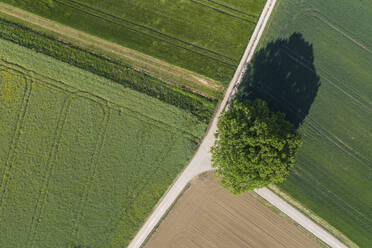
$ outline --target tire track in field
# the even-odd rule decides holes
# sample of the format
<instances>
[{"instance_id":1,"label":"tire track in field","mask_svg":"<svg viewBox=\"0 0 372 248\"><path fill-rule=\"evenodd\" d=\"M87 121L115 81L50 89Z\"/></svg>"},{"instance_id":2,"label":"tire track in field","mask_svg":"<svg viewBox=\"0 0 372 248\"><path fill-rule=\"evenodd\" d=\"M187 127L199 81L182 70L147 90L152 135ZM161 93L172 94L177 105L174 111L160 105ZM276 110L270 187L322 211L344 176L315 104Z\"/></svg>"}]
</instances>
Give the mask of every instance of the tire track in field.
<instances>
[{"instance_id":1,"label":"tire track in field","mask_svg":"<svg viewBox=\"0 0 372 248\"><path fill-rule=\"evenodd\" d=\"M339 149L348 154L356 160L366 165L368 170L372 170L372 161L366 158L350 146L348 145L329 130L325 128L318 122L311 118L312 117L307 116L307 123L313 127L322 137L325 137L338 147ZM277 102L282 102L286 103L287 109L300 118L306 113L299 113L295 111L295 106L293 106L293 103L282 97L278 97L267 87L263 89L269 97Z\"/></svg>"},{"instance_id":2,"label":"tire track in field","mask_svg":"<svg viewBox=\"0 0 372 248\"><path fill-rule=\"evenodd\" d=\"M256 22L243 17L239 16L236 15L220 9L207 4L196 0L191 0L189 1L193 3L211 9L215 11L232 17L237 19L245 21L252 24L256 24ZM224 5L219 4L219 5L224 6Z\"/></svg>"},{"instance_id":3,"label":"tire track in field","mask_svg":"<svg viewBox=\"0 0 372 248\"><path fill-rule=\"evenodd\" d=\"M233 7L213 0L207 0L207 1L215 4L225 8L236 12L250 17L256 18L260 17L259 16L252 14L246 12Z\"/></svg>"},{"instance_id":4,"label":"tire track in field","mask_svg":"<svg viewBox=\"0 0 372 248\"><path fill-rule=\"evenodd\" d=\"M91 173L88 179L88 182L83 191L84 194L81 200L77 215L73 221L74 223L72 236L74 240L78 240L80 232L79 224L82 217L85 204L89 197L90 192L92 187L93 181L96 176L96 171L98 166L98 162L104 145L108 127L111 119L111 110L107 105L104 111L103 128L97 140L94 152L91 161L90 165L90 169Z\"/></svg>"},{"instance_id":5,"label":"tire track in field","mask_svg":"<svg viewBox=\"0 0 372 248\"><path fill-rule=\"evenodd\" d=\"M367 166L368 170L372 170L372 161L368 159L354 149L339 138L329 130L323 127L321 124L310 117L308 117L309 121L309 125L319 132L320 135L325 137L334 144L340 149L344 152L348 154L358 161ZM353 100L359 104L359 106L364 107L367 112L372 112L372 105L368 102L363 100L363 98L357 93L353 93L359 96L360 100L350 94L334 83L328 78L321 74L318 74L334 87ZM291 59L299 64L305 68L315 73L315 71L310 68L298 58L298 56L287 48L284 51ZM286 101L288 106L290 106L292 112L298 116L299 116L294 110L293 105L284 99L280 99L283 101ZM273 94L270 95L274 98ZM354 89L350 91L355 91ZM329 75L328 73L324 71L326 73Z\"/></svg>"},{"instance_id":6,"label":"tire track in field","mask_svg":"<svg viewBox=\"0 0 372 248\"><path fill-rule=\"evenodd\" d=\"M136 135L136 136L135 140L139 141L139 147L144 147L145 141L144 137L147 137L151 130L151 124L147 122L146 121L147 125L142 130L142 132L138 133L140 135ZM113 230L119 229L116 227L120 225L120 222L124 215L124 213L121 215L119 215L116 221L112 226L116 226ZM140 187L141 191L145 186L144 185L146 184L138 184L143 186ZM132 118L136 118L136 116L135 115L131 115ZM133 201L133 198L132 198L127 201ZM119 110L119 112L122 113L122 109ZM137 186L136 184L135 186Z\"/></svg>"},{"instance_id":7,"label":"tire track in field","mask_svg":"<svg viewBox=\"0 0 372 248\"><path fill-rule=\"evenodd\" d=\"M56 0L54 1L60 4L66 6L84 13L104 20L108 22L112 23L125 28L129 30L151 38L188 51L211 59L226 65L231 65L229 66L235 67L236 66L220 59L223 58L236 64L237 60L233 58L201 46L196 45L190 42L185 41L176 37L161 32L157 30L147 26L140 24L134 22L105 12L94 8L85 4L77 2L73 0ZM151 34L125 25L120 22L124 22L126 23L143 29L164 37L163 38L155 36ZM165 38L169 39L194 48L199 49L204 52L209 53L209 55L175 43L164 39ZM212 56L212 54L219 57L219 58ZM77 7L76 5L80 6L82 7ZM86 8L87 10L81 9ZM122 21L118 22L115 20Z\"/></svg>"},{"instance_id":8,"label":"tire track in field","mask_svg":"<svg viewBox=\"0 0 372 248\"><path fill-rule=\"evenodd\" d=\"M168 44L175 47L183 49L190 52L198 55L202 57L206 57L220 63L230 67L233 68L234 66L233 64L226 62L223 61L214 57L201 53L185 47L175 44L171 42L152 35L140 31L126 26L122 24L109 20L99 16L93 14L86 11L82 10L79 9L79 11L95 17L97 17L104 20L108 22L125 28L133 32L138 33L142 35L147 36L151 38ZM60 3L62 4L72 8L72 7L64 3Z\"/></svg>"},{"instance_id":9,"label":"tire track in field","mask_svg":"<svg viewBox=\"0 0 372 248\"><path fill-rule=\"evenodd\" d=\"M330 28L338 33L344 37L363 50L369 53L370 54L372 54L372 50L371 50L360 42L348 34L347 35L346 31L342 31L341 28L344 29L344 28L338 25L331 23L331 22L326 16L321 13L321 11L315 8L313 8L313 13L312 17L319 20L329 27Z\"/></svg>"},{"instance_id":10,"label":"tire track in field","mask_svg":"<svg viewBox=\"0 0 372 248\"><path fill-rule=\"evenodd\" d=\"M368 159L362 155L331 132L327 129L322 126L312 118L309 118L309 122L308 124L313 126L313 128L318 130L321 136L326 138L332 143L337 146L340 150L346 153L359 162L367 166L368 171L372 171L372 161Z\"/></svg>"},{"instance_id":11,"label":"tire track in field","mask_svg":"<svg viewBox=\"0 0 372 248\"><path fill-rule=\"evenodd\" d=\"M43 179L39 193L38 199L35 207L31 222L26 245L25 247L30 247L30 248L34 247L35 240L38 227L40 221L40 217L45 204L47 198L50 179L53 174L54 164L53 163L57 154L61 138L64 125L67 119L68 113L72 100L74 96L74 93L67 96L60 111L59 118L57 122L57 125L54 136L54 142L49 151L47 160L45 164L46 169L46 173Z\"/></svg>"},{"instance_id":12,"label":"tire track in field","mask_svg":"<svg viewBox=\"0 0 372 248\"><path fill-rule=\"evenodd\" d=\"M316 178L306 171L301 167L297 166L297 170L301 171L302 175L304 175L303 180L307 180L308 182L311 177L311 182L313 185L314 181L317 186L317 188L321 188L320 192L324 192L326 194L330 195L339 202L342 202L342 204L335 204L339 207L343 209L357 219L362 219L366 221L369 225L367 226L372 226L372 224L371 220L349 204L345 201L339 196L331 191L322 183Z\"/></svg>"},{"instance_id":13,"label":"tire track in field","mask_svg":"<svg viewBox=\"0 0 372 248\"><path fill-rule=\"evenodd\" d=\"M316 68L322 73L327 74L327 77L321 74L318 74L323 78L325 78L327 82L340 91L345 95L351 98L356 102L364 106L370 112L372 108L372 103L363 98L360 94L358 90L342 82L333 75L329 75L331 74L325 70L321 68ZM333 30L340 34L360 48L372 54L372 51L361 43L349 35L345 32L340 29L343 27L337 28L337 24L333 24L329 21L325 19L329 19L324 15L317 9L310 4L311 7L300 13L293 19L295 19L299 16L303 16L307 15L312 18L316 19L323 23ZM329 77L333 77L334 80L338 83L342 85L342 88L329 79ZM286 52L291 53L291 52L288 48ZM343 89L344 87L347 91ZM353 93L355 96L354 98Z\"/></svg>"},{"instance_id":14,"label":"tire track in field","mask_svg":"<svg viewBox=\"0 0 372 248\"><path fill-rule=\"evenodd\" d=\"M32 88L32 80L29 79L22 75L25 81L25 85L24 94L22 98L22 102L19 111L18 119L16 125L9 150L8 151L7 157L3 171L2 176L0 188L0 210L2 206L5 198L6 198L7 188L9 181L10 172L15 159L15 154L16 150L21 134L21 130L23 126L26 113L28 109L31 96Z\"/></svg>"},{"instance_id":15,"label":"tire track in field","mask_svg":"<svg viewBox=\"0 0 372 248\"><path fill-rule=\"evenodd\" d=\"M146 187L147 185L147 177L151 174L155 175L155 174L159 172L162 168L158 166L157 165L161 163L173 148L177 141L177 134L176 136L177 131L173 129L174 130L168 130L168 131L173 133L173 135L169 136L172 138L171 139L164 148L164 150L163 151L158 153L157 157L154 158L152 163L151 163L153 167L157 166L155 170L154 171L150 171L150 170L143 176L141 182L137 184L141 186L137 189L137 195L142 193ZM126 211L122 211L123 213L122 215L118 216L116 224L115 224L111 226L114 226L113 230L117 231L115 232L120 232L120 226L122 225L122 221L125 216ZM133 204L135 203L135 199L130 199L129 209L132 209ZM157 205L155 205L152 209L156 209ZM150 130L151 128L147 129Z\"/></svg>"},{"instance_id":16,"label":"tire track in field","mask_svg":"<svg viewBox=\"0 0 372 248\"><path fill-rule=\"evenodd\" d=\"M317 69L320 71L319 76L324 79L332 86L343 94L351 99L359 105L365 108L368 112L372 112L372 104L367 101L365 101L355 89L349 89L355 96L349 93L341 87L336 84L331 80L327 77L323 75L326 74L330 77L330 74L324 70L320 68L321 69ZM304 61L303 59L299 59L298 56L287 48L283 49L283 50L290 59L312 72L317 73L306 65L303 61ZM348 88L350 87L345 86L341 81L336 79L336 81L343 85L343 87Z\"/></svg>"}]
</instances>

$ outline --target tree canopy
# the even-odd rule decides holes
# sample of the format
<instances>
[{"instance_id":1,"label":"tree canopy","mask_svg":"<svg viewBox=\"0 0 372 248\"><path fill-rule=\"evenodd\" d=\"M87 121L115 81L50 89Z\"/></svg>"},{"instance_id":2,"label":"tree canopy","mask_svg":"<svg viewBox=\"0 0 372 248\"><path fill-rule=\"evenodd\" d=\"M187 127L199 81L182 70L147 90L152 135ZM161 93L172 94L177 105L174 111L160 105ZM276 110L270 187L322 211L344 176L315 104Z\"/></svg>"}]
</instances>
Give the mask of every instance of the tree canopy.
<instances>
[{"instance_id":1,"label":"tree canopy","mask_svg":"<svg viewBox=\"0 0 372 248\"><path fill-rule=\"evenodd\" d=\"M258 99L252 101L248 100L243 102L235 101L231 104L230 109L221 116L218 122L218 130L216 136L216 141L211 150L212 154L212 166L217 169L217 175L221 177L221 182L222 186L230 190L232 193L237 194L257 188L266 186L271 183L283 182L289 173L289 169L294 165L296 152L302 143L301 139L294 126L290 122L286 121L283 113L270 111L265 101Z\"/></svg>"}]
</instances>

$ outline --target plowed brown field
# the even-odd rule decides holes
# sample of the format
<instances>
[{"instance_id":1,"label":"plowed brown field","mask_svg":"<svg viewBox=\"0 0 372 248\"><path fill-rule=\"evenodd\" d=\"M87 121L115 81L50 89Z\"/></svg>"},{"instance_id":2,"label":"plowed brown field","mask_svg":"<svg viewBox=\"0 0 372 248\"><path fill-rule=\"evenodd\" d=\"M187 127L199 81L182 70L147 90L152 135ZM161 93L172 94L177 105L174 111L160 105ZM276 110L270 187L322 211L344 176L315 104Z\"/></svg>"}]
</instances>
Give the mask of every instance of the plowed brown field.
<instances>
[{"instance_id":1,"label":"plowed brown field","mask_svg":"<svg viewBox=\"0 0 372 248\"><path fill-rule=\"evenodd\" d=\"M221 188L211 174L204 174L193 180L190 187L186 190L170 212L150 238L145 248L222 248L229 247L233 248L244 247L252 247L257 248L264 247L268 247L272 248L277 247L292 247L296 248L321 247L315 239L302 231L287 219L275 212L260 201L254 193L248 193L237 196L233 196L227 191Z\"/></svg>"}]
</instances>

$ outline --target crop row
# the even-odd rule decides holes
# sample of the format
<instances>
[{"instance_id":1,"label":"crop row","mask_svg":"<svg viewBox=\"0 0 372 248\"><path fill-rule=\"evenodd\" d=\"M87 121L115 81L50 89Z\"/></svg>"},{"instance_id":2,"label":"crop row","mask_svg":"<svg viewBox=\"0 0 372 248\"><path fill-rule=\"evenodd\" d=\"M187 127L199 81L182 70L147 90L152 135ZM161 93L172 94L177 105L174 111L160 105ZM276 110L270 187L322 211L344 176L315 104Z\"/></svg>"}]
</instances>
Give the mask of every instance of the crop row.
<instances>
[{"instance_id":1,"label":"crop row","mask_svg":"<svg viewBox=\"0 0 372 248\"><path fill-rule=\"evenodd\" d=\"M224 12L230 11L231 12L235 14L233 15L238 15L241 17L247 17L258 18L258 15L249 13L245 11L243 11L228 5L225 3L221 3L217 1L211 0L207 0L207 2L211 5L218 6L215 8L220 8L224 10ZM198 0L200 1L202 0Z\"/></svg>"},{"instance_id":2,"label":"crop row","mask_svg":"<svg viewBox=\"0 0 372 248\"><path fill-rule=\"evenodd\" d=\"M99 55L53 38L17 24L0 18L0 38L6 39L18 44L55 58L98 75L114 81L124 86L146 94L167 103L188 111L195 115L201 120L207 122L213 113L216 102L194 94L182 88L168 85L161 81L143 72L137 70L110 58L104 57Z\"/></svg>"},{"instance_id":3,"label":"crop row","mask_svg":"<svg viewBox=\"0 0 372 248\"><path fill-rule=\"evenodd\" d=\"M243 12L238 11L225 5L214 2L210 2L216 5L218 6L216 7L206 3L204 3L201 1L193 0L189 0L192 2L201 6L212 9L223 14L227 15L240 20L245 21L249 23L256 24L256 20L254 20L258 17L252 17L254 18L253 21L251 16L248 16L251 18L244 17L246 16L241 16L242 13L246 14ZM225 10L227 9L231 10L233 10L239 13L240 15L235 14L237 13L232 13L229 11ZM221 8L222 6L223 8Z\"/></svg>"},{"instance_id":4,"label":"crop row","mask_svg":"<svg viewBox=\"0 0 372 248\"><path fill-rule=\"evenodd\" d=\"M81 14L83 13L93 17L103 20L112 24L120 26L137 33L150 38L157 41L166 43L168 45L176 47L198 55L207 57L211 59L227 65L233 66L234 67L236 63L236 59L230 57L201 46L183 40L155 29L132 21L97 9L82 3L72 0L55 0L55 2L66 7L73 9Z\"/></svg>"},{"instance_id":5,"label":"crop row","mask_svg":"<svg viewBox=\"0 0 372 248\"><path fill-rule=\"evenodd\" d=\"M56 0L52 1L42 0L37 1L29 0L1 0L1 1L70 27L135 50L218 81L227 85L233 75L244 48L247 40L254 28L254 24L225 14L225 8L223 13L214 9L224 9L220 6L208 8L187 0L181 5L186 5L181 9L177 9L175 2L165 4L161 10L157 0L141 1L90 1L74 0ZM235 16L242 15L228 10Z\"/></svg>"}]
</instances>

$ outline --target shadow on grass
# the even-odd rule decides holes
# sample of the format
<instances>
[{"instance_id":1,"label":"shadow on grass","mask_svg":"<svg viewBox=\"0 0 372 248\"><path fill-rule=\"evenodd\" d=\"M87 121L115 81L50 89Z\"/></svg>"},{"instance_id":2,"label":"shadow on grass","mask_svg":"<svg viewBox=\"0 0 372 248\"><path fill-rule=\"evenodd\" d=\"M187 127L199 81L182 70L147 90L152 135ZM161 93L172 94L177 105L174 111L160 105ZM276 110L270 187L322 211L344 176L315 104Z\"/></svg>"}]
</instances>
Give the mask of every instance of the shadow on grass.
<instances>
[{"instance_id":1,"label":"shadow on grass","mask_svg":"<svg viewBox=\"0 0 372 248\"><path fill-rule=\"evenodd\" d=\"M265 47L256 52L248 67L238 91L237 100L246 100L244 99L254 100L258 98L265 100L268 104L271 111L280 112L286 114L286 119L292 123L297 128L300 126L307 115L320 87L319 77L316 73L314 65L313 46L304 39L301 33L294 33L287 39L279 39L271 42Z\"/></svg>"}]
</instances>

